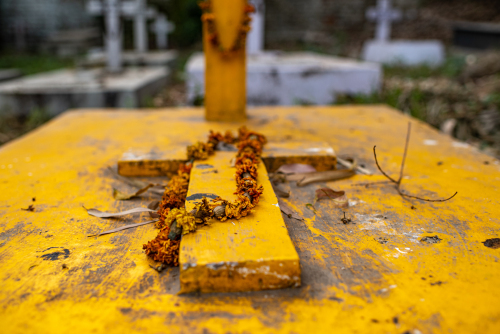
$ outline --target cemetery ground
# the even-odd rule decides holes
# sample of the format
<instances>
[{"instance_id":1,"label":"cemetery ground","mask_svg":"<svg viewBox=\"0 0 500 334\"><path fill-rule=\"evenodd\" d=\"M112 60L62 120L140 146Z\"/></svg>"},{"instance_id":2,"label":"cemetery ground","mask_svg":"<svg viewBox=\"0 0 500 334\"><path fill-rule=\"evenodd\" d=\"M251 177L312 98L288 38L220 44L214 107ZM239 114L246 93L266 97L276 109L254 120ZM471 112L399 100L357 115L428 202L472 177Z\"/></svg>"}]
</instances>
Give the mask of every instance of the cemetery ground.
<instances>
[{"instance_id":1,"label":"cemetery ground","mask_svg":"<svg viewBox=\"0 0 500 334\"><path fill-rule=\"evenodd\" d=\"M500 52L493 52L474 54L455 53L448 57L444 65L437 68L425 66L414 67L388 66L384 67L384 79L382 91L368 96L337 96L336 104L386 104L424 121L450 135L477 147L485 153L500 158ZM185 72L184 68L192 50L183 50L180 54L169 83L162 92L148 101L146 107L157 108L182 106L186 104ZM50 119L45 111L36 109L26 116L10 116L8 111L2 111L0 123L0 144L3 144L39 126ZM45 56L7 56L0 57L0 68L18 68L25 74L32 74L73 65L71 61ZM201 97L195 104L203 104Z\"/></svg>"}]
</instances>

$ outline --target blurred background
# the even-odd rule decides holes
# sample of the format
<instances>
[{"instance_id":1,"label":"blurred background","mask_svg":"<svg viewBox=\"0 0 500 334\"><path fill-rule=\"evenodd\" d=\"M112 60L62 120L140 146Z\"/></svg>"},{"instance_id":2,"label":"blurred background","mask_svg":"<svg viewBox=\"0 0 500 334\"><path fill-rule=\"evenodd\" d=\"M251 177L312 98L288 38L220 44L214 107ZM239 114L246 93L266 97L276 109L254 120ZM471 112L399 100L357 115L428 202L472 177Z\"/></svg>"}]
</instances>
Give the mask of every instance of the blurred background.
<instances>
[{"instance_id":1,"label":"blurred background","mask_svg":"<svg viewBox=\"0 0 500 334\"><path fill-rule=\"evenodd\" d=\"M473 145L493 156L500 157L500 0L394 0L389 4L400 13L391 22L390 40L419 41L439 41L444 50L444 58L437 64L381 63L380 86L369 93L337 92L329 104L386 104L424 121L448 134ZM106 57L105 37L107 30L105 0L101 9L91 10L88 0L0 0L0 144L6 143L48 121L60 111L51 110L51 103L36 103L45 92L35 89L34 97L27 97L26 89L34 89L30 77L63 69L73 71L82 86L85 70L106 69L106 60L99 62L99 57ZM369 15L370 8L377 8L377 0L265 0L263 48L285 53L308 52L362 62L365 45L376 36L377 20ZM203 104L203 94L194 99L188 99L187 65L194 54L202 51L200 11L197 0L147 0L145 4L153 13L146 15L146 52L161 54L166 60L155 65L168 67L167 79L156 82L149 96L143 96L135 107L160 108ZM134 13L119 15L123 57L125 63L128 53L137 52ZM166 17L171 26L164 34L168 39L167 45L162 45L154 28L160 16ZM139 56L126 67L143 68L148 66L147 56ZM10 102L15 94L34 100L20 110L19 103ZM297 105L315 105L316 101L296 100ZM106 74L95 74L97 81L102 80ZM79 107L78 103L70 102L68 107ZM101 107L115 106L106 101ZM2 98L2 87L7 94Z\"/></svg>"}]
</instances>

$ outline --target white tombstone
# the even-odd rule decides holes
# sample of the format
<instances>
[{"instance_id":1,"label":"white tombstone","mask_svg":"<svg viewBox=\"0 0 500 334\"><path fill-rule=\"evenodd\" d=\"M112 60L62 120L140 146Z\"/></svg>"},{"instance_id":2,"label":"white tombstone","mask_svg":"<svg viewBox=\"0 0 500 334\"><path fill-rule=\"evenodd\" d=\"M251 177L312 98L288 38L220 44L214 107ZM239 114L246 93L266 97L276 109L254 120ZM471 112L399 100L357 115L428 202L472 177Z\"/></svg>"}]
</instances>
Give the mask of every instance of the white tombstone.
<instances>
[{"instance_id":1,"label":"white tombstone","mask_svg":"<svg viewBox=\"0 0 500 334\"><path fill-rule=\"evenodd\" d=\"M92 1L88 2L87 7L88 12L94 15L105 15L106 33L105 40L105 44L107 56L106 55L107 70L111 73L116 73L122 71L122 34L120 24L120 0L104 0L104 5L99 1Z\"/></svg>"},{"instance_id":2,"label":"white tombstone","mask_svg":"<svg viewBox=\"0 0 500 334\"><path fill-rule=\"evenodd\" d=\"M264 45L264 29L265 11L265 7L264 0L250 0L250 2L255 8L255 12L251 16L252 20L251 25L251 29L247 35L246 48L247 54L257 54L263 51Z\"/></svg>"},{"instance_id":3,"label":"white tombstone","mask_svg":"<svg viewBox=\"0 0 500 334\"><path fill-rule=\"evenodd\" d=\"M148 42L147 23L147 19L153 18L157 16L157 13L155 9L146 6L146 0L136 0L134 1L130 1L122 2L121 10L124 17L132 17L134 20L134 44L136 52L141 53L146 53L148 50Z\"/></svg>"},{"instance_id":4,"label":"white tombstone","mask_svg":"<svg viewBox=\"0 0 500 334\"><path fill-rule=\"evenodd\" d=\"M379 0L376 7L367 9L366 17L373 21L377 21L376 32L376 40L383 42L387 42L390 38L391 32L391 22L401 20L402 14L400 10L395 9L391 8L391 0Z\"/></svg>"},{"instance_id":5,"label":"white tombstone","mask_svg":"<svg viewBox=\"0 0 500 334\"><path fill-rule=\"evenodd\" d=\"M168 34L175 29L175 25L167 20L166 16L162 14L158 15L151 28L151 31L155 33L156 37L156 44L158 49L163 50L167 49L168 45Z\"/></svg>"},{"instance_id":6,"label":"white tombstone","mask_svg":"<svg viewBox=\"0 0 500 334\"><path fill-rule=\"evenodd\" d=\"M247 56L246 88L247 104L252 106L271 105L294 105L302 103L321 105L327 105L334 102L338 94L346 94L355 95L359 94L368 95L378 91L381 85L382 75L381 64L371 63L305 52L287 53L271 52L267 51L257 55L251 55ZM188 98L188 103L192 103L205 93L205 62L203 54L193 54L186 65Z\"/></svg>"},{"instance_id":7,"label":"white tombstone","mask_svg":"<svg viewBox=\"0 0 500 334\"><path fill-rule=\"evenodd\" d=\"M101 1L96 0L92 0L87 3L87 11L94 15L105 15L107 32L106 41L106 48L108 59L108 70L112 72L116 72L121 70L121 52L122 42L119 16L130 17L134 17L134 40L135 48L138 53L143 53L147 52L147 48L148 42L146 25L147 19L157 16L156 10L145 7L145 0L124 1L116 0L104 0L104 7ZM119 46L120 54L118 55L116 50ZM115 59L113 64L109 63Z\"/></svg>"},{"instance_id":8,"label":"white tombstone","mask_svg":"<svg viewBox=\"0 0 500 334\"><path fill-rule=\"evenodd\" d=\"M148 41L148 37L146 27L146 21L147 19L145 13L146 6L145 5L145 0L136 0L136 11L134 19L134 38L135 48L137 52L142 53L147 52Z\"/></svg>"},{"instance_id":9,"label":"white tombstone","mask_svg":"<svg viewBox=\"0 0 500 334\"><path fill-rule=\"evenodd\" d=\"M431 66L441 65L444 60L444 47L440 41L433 40L421 41L397 40L390 40L391 28L391 22L402 19L402 15L401 11L391 8L391 0L378 0L376 8L368 8L366 15L369 20L377 21L376 34L375 39L365 42L362 54L364 60L388 64L395 64L412 65L427 64Z\"/></svg>"}]
</instances>

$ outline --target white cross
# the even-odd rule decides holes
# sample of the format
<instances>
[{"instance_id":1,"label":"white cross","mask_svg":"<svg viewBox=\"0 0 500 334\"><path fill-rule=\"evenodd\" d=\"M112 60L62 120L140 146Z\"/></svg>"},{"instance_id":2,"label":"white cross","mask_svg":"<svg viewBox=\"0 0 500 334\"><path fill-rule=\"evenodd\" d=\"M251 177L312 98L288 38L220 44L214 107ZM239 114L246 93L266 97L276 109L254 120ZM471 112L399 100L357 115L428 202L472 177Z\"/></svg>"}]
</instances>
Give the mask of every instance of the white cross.
<instances>
[{"instance_id":1,"label":"white cross","mask_svg":"<svg viewBox=\"0 0 500 334\"><path fill-rule=\"evenodd\" d=\"M250 0L250 2L255 8L255 13L251 14L252 20L251 25L251 29L248 34L247 38L246 47L247 54L256 54L260 53L263 49L264 45L264 27L265 11L265 7L264 0Z\"/></svg>"},{"instance_id":2,"label":"white cross","mask_svg":"<svg viewBox=\"0 0 500 334\"><path fill-rule=\"evenodd\" d=\"M120 0L104 0L104 5L99 1L94 0L87 3L87 9L89 13L96 15L105 15L106 32L105 41L107 56L107 68L109 72L114 73L120 72L122 69L122 35L119 18L120 12Z\"/></svg>"},{"instance_id":3,"label":"white cross","mask_svg":"<svg viewBox=\"0 0 500 334\"><path fill-rule=\"evenodd\" d=\"M96 0L92 0L87 3L87 11L92 14L97 15L106 15L106 33L105 42L107 54L107 67L109 72L115 73L121 71L122 67L122 36L119 19L120 15L126 17L134 17L134 40L136 51L141 52L147 52L147 39L146 20L147 18L156 16L156 10L149 8L145 8L144 0L125 1L115 0L103 0L103 2Z\"/></svg>"},{"instance_id":4,"label":"white cross","mask_svg":"<svg viewBox=\"0 0 500 334\"><path fill-rule=\"evenodd\" d=\"M156 37L156 43L158 49L167 49L168 45L168 34L175 29L175 25L167 20L166 16L160 13L156 19L152 27L151 26L151 31L155 33Z\"/></svg>"},{"instance_id":5,"label":"white cross","mask_svg":"<svg viewBox=\"0 0 500 334\"><path fill-rule=\"evenodd\" d=\"M147 52L148 46L147 19L155 17L157 14L155 9L147 7L146 6L145 0L135 0L135 2L131 1L126 5L123 9L124 16L130 16L134 17L134 43L136 51L140 53L144 53Z\"/></svg>"},{"instance_id":6,"label":"white cross","mask_svg":"<svg viewBox=\"0 0 500 334\"><path fill-rule=\"evenodd\" d=\"M400 10L392 9L390 0L378 0L376 7L369 8L366 13L367 18L374 21L377 21L376 34L376 40L383 41L388 41L390 37L391 31L391 21L401 20L402 14Z\"/></svg>"}]
</instances>

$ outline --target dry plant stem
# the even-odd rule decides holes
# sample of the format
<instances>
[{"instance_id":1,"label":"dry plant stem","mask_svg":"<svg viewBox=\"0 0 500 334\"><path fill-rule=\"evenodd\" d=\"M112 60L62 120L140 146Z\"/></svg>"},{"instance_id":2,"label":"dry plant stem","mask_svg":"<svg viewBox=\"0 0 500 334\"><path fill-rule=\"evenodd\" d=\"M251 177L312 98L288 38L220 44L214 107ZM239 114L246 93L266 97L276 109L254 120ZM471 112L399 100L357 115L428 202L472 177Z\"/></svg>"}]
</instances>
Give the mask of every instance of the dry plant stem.
<instances>
[{"instance_id":1,"label":"dry plant stem","mask_svg":"<svg viewBox=\"0 0 500 334\"><path fill-rule=\"evenodd\" d=\"M350 186L368 186L378 184L382 184L391 183L391 181L380 181L378 182L369 182L353 184Z\"/></svg>"},{"instance_id":2,"label":"dry plant stem","mask_svg":"<svg viewBox=\"0 0 500 334\"><path fill-rule=\"evenodd\" d=\"M96 237L100 236L117 232L127 229L133 228L148 224L155 223L158 221L156 220L152 220L154 221L148 221L139 223L131 224L117 228L99 233L94 235L88 235L88 237Z\"/></svg>"},{"instance_id":3,"label":"dry plant stem","mask_svg":"<svg viewBox=\"0 0 500 334\"><path fill-rule=\"evenodd\" d=\"M341 158L337 157L337 162L343 166L349 169L352 169L353 164L348 161ZM358 165L353 169L355 169L360 172L366 175L372 175L373 173L369 170Z\"/></svg>"},{"instance_id":4,"label":"dry plant stem","mask_svg":"<svg viewBox=\"0 0 500 334\"><path fill-rule=\"evenodd\" d=\"M410 136L411 128L411 123L409 122L403 158L400 170L400 175L398 181L395 180L383 171L379 164L376 153L376 146L373 147L374 156L376 164L380 172L385 176L391 181L396 184L396 188L399 194L403 197L416 199L429 202L442 202L447 201L453 198L458 192L456 192L448 198L444 199L428 199L416 196L408 195L402 192L400 188L402 183L404 167L407 154Z\"/></svg>"},{"instance_id":5,"label":"dry plant stem","mask_svg":"<svg viewBox=\"0 0 500 334\"><path fill-rule=\"evenodd\" d=\"M297 177L301 177L301 179L297 181L297 186L304 186L316 182L322 182L333 181L353 176L356 173L352 170L335 170L329 171L310 173L298 174L292 174L294 178ZM287 177L288 180L292 179Z\"/></svg>"},{"instance_id":6,"label":"dry plant stem","mask_svg":"<svg viewBox=\"0 0 500 334\"><path fill-rule=\"evenodd\" d=\"M385 176L391 181L397 184L400 184L395 180L393 179L382 170L378 162L376 154L376 146L374 146L373 149L375 161L378 168L381 173Z\"/></svg>"},{"instance_id":7,"label":"dry plant stem","mask_svg":"<svg viewBox=\"0 0 500 334\"><path fill-rule=\"evenodd\" d=\"M402 180L403 176L404 167L407 154L408 147L409 145L409 141L411 130L411 122L409 122L408 125L407 135L405 145L402 163L401 164L400 175L397 183L400 185Z\"/></svg>"}]
</instances>

